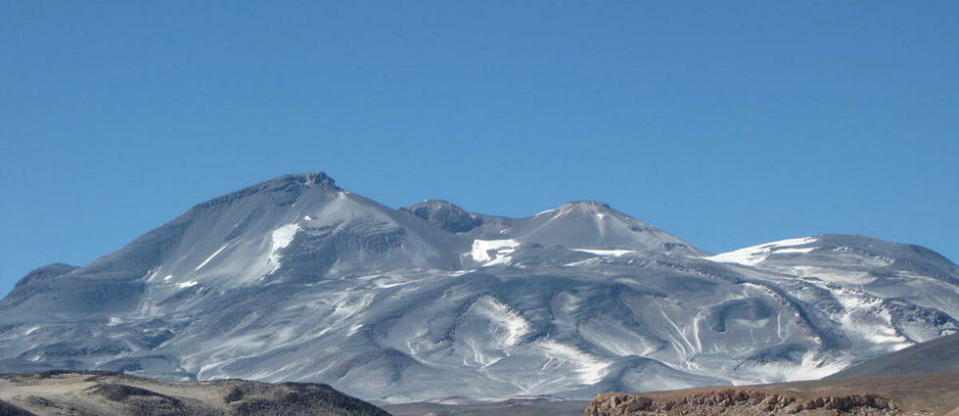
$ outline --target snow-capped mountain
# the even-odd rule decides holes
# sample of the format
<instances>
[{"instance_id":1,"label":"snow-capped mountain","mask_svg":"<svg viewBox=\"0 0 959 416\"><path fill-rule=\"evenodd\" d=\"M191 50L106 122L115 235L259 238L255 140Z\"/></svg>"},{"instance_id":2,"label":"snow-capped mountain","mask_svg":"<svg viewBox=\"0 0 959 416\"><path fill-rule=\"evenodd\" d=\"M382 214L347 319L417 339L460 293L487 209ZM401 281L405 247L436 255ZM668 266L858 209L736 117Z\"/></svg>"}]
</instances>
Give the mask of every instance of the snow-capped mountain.
<instances>
[{"instance_id":1,"label":"snow-capped mountain","mask_svg":"<svg viewBox=\"0 0 959 416\"><path fill-rule=\"evenodd\" d=\"M429 201L395 210L338 187L325 173L280 177L201 204L119 250L83 267L55 264L30 272L0 304L0 372L63 368L123 371L141 375L198 379L241 378L258 380L323 382L368 400L409 401L447 397L492 398L549 395L583 399L601 391L645 391L709 385L785 381L823 377L866 359L957 331L959 314L959 267L931 250L858 236L832 235L792 239L711 255L668 233L597 202L574 202L522 219L475 214L446 201Z\"/></svg>"}]
</instances>

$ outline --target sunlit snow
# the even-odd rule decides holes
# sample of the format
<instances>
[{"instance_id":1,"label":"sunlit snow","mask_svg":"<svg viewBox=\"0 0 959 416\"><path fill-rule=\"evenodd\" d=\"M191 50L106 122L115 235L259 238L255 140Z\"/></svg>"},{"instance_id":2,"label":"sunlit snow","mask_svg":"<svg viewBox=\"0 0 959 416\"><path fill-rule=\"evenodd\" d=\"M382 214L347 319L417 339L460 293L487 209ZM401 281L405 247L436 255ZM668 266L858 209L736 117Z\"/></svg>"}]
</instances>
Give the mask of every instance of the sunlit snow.
<instances>
[{"instance_id":1,"label":"sunlit snow","mask_svg":"<svg viewBox=\"0 0 959 416\"><path fill-rule=\"evenodd\" d=\"M478 239L473 241L472 248L470 254L474 260L481 263L485 266L500 264L507 264L510 260L510 256L521 243L519 241L511 239L497 240L482 240Z\"/></svg>"},{"instance_id":2,"label":"sunlit snow","mask_svg":"<svg viewBox=\"0 0 959 416\"><path fill-rule=\"evenodd\" d=\"M191 281L182 282L177 284L176 287L180 289L192 287L197 285L199 283L196 281Z\"/></svg>"},{"instance_id":3,"label":"sunlit snow","mask_svg":"<svg viewBox=\"0 0 959 416\"><path fill-rule=\"evenodd\" d=\"M814 243L819 239L812 237L805 237L799 238L783 240L745 248L712 256L704 257L709 260L726 263L736 263L751 266L758 264L765 260L770 254L777 253L807 253L814 248L796 248L794 247Z\"/></svg>"},{"instance_id":4,"label":"sunlit snow","mask_svg":"<svg viewBox=\"0 0 959 416\"><path fill-rule=\"evenodd\" d=\"M227 246L228 245L224 245L221 247L212 254L197 266L193 271L197 271L202 268L206 265L214 258L224 250Z\"/></svg>"},{"instance_id":5,"label":"sunlit snow","mask_svg":"<svg viewBox=\"0 0 959 416\"><path fill-rule=\"evenodd\" d=\"M610 256L617 257L628 254L637 252L634 250L613 250L591 249L572 249L575 251L587 253L602 256Z\"/></svg>"},{"instance_id":6,"label":"sunlit snow","mask_svg":"<svg viewBox=\"0 0 959 416\"><path fill-rule=\"evenodd\" d=\"M279 251L286 247L292 242L295 235L300 229L298 224L292 223L280 227L274 230L271 234L271 248L269 256L269 262L270 268L267 274L271 273L279 268L281 264L280 261L282 256Z\"/></svg>"}]
</instances>

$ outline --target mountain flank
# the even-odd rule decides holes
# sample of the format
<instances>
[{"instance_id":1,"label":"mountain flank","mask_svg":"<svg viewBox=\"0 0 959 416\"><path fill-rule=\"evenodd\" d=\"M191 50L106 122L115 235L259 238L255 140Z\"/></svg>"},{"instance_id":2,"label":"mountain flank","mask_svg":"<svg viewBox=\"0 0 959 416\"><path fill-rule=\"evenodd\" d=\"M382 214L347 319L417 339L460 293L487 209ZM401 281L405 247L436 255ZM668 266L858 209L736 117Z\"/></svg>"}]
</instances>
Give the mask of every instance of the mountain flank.
<instances>
[{"instance_id":1,"label":"mountain flank","mask_svg":"<svg viewBox=\"0 0 959 416\"><path fill-rule=\"evenodd\" d=\"M829 379L839 379L873 377L888 375L909 375L959 372L959 334L954 334L929 341L853 366L830 376Z\"/></svg>"}]
</instances>

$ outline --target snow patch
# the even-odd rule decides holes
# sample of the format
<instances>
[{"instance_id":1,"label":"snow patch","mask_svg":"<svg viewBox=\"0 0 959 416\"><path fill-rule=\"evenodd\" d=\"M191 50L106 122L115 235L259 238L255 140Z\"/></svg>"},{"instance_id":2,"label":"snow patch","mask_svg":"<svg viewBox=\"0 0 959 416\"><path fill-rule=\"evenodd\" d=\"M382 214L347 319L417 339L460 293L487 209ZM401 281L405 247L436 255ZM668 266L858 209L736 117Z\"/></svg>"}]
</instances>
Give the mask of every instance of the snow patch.
<instances>
[{"instance_id":1,"label":"snow patch","mask_svg":"<svg viewBox=\"0 0 959 416\"><path fill-rule=\"evenodd\" d=\"M807 245L819 240L814 237L805 237L799 238L783 240L745 248L712 256L704 257L705 259L718 262L742 264L742 265L753 266L763 262L770 255L774 253L808 253L816 247L810 247L796 248L795 246Z\"/></svg>"},{"instance_id":2,"label":"snow patch","mask_svg":"<svg viewBox=\"0 0 959 416\"><path fill-rule=\"evenodd\" d=\"M194 271L197 271L206 265L214 258L224 250L227 246L226 244L225 244L213 253L194 269Z\"/></svg>"},{"instance_id":3,"label":"snow patch","mask_svg":"<svg viewBox=\"0 0 959 416\"><path fill-rule=\"evenodd\" d=\"M267 274L274 272L281 266L281 261L282 256L279 252L293 241L295 235L300 229L299 225L295 223L291 223L280 227L274 230L271 234L271 247L268 261L270 266Z\"/></svg>"},{"instance_id":4,"label":"snow patch","mask_svg":"<svg viewBox=\"0 0 959 416\"><path fill-rule=\"evenodd\" d=\"M195 286L199 283L198 282L194 280L183 282L177 284L176 287L179 289L187 288Z\"/></svg>"},{"instance_id":5,"label":"snow patch","mask_svg":"<svg viewBox=\"0 0 959 416\"><path fill-rule=\"evenodd\" d=\"M637 252L633 250L618 250L588 249L571 249L575 251L602 256L608 256L617 257L629 254Z\"/></svg>"},{"instance_id":6,"label":"snow patch","mask_svg":"<svg viewBox=\"0 0 959 416\"><path fill-rule=\"evenodd\" d=\"M147 279L147 281L151 281L157 277L159 272L159 270L153 269Z\"/></svg>"},{"instance_id":7,"label":"snow patch","mask_svg":"<svg viewBox=\"0 0 959 416\"><path fill-rule=\"evenodd\" d=\"M476 313L490 321L492 325L491 334L498 335L502 335L504 346L514 346L526 335L531 331L530 325L524 318L514 311L507 305L488 295L484 295L475 302L472 308Z\"/></svg>"},{"instance_id":8,"label":"snow patch","mask_svg":"<svg viewBox=\"0 0 959 416\"><path fill-rule=\"evenodd\" d=\"M771 381L782 382L792 382L812 380L817 380L840 371L852 364L848 358L834 358L820 357L816 352L809 352L803 356L802 362L797 364L778 362L772 362L748 367L744 372L746 378L729 380L735 385L744 385L762 383L767 383Z\"/></svg>"},{"instance_id":9,"label":"snow patch","mask_svg":"<svg viewBox=\"0 0 959 416\"><path fill-rule=\"evenodd\" d=\"M613 363L581 351L574 347L551 340L544 340L538 344L549 358L542 368L547 369L554 367L570 366L577 376L579 382L588 385L592 385L600 382L607 373L607 368Z\"/></svg>"},{"instance_id":10,"label":"snow patch","mask_svg":"<svg viewBox=\"0 0 959 416\"><path fill-rule=\"evenodd\" d=\"M495 240L480 240L478 239L473 241L471 252L469 253L472 258L484 266L503 264L507 264L511 260L510 256L521 243L519 241L511 239Z\"/></svg>"},{"instance_id":11,"label":"snow patch","mask_svg":"<svg viewBox=\"0 0 959 416\"><path fill-rule=\"evenodd\" d=\"M808 253L816 249L816 247L809 247L807 248L786 248L775 250L775 253L779 254L794 253Z\"/></svg>"},{"instance_id":12,"label":"snow patch","mask_svg":"<svg viewBox=\"0 0 959 416\"><path fill-rule=\"evenodd\" d=\"M579 261L567 263L562 266L567 267L576 267L591 264L596 264L601 262L601 259L595 257Z\"/></svg>"}]
</instances>

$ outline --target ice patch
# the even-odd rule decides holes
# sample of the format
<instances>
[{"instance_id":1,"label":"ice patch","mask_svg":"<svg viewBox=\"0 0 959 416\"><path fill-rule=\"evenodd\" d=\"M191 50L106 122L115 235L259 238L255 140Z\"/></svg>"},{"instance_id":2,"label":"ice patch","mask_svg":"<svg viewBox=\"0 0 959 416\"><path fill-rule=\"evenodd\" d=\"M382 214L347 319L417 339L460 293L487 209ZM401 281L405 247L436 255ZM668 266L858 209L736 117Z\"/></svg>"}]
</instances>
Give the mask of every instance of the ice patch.
<instances>
[{"instance_id":1,"label":"ice patch","mask_svg":"<svg viewBox=\"0 0 959 416\"><path fill-rule=\"evenodd\" d=\"M173 275L171 274L168 275L163 278L164 281L168 281L173 278Z\"/></svg>"},{"instance_id":2,"label":"ice patch","mask_svg":"<svg viewBox=\"0 0 959 416\"><path fill-rule=\"evenodd\" d=\"M468 254L476 261L485 266L500 264L507 264L511 260L510 256L521 243L513 239L495 240L480 240L478 239L473 241L471 252Z\"/></svg>"},{"instance_id":3,"label":"ice patch","mask_svg":"<svg viewBox=\"0 0 959 416\"><path fill-rule=\"evenodd\" d=\"M224 245L221 247L212 254L207 258L199 265L193 271L197 271L206 265L214 258L224 250L227 246L228 245Z\"/></svg>"},{"instance_id":4,"label":"ice patch","mask_svg":"<svg viewBox=\"0 0 959 416\"><path fill-rule=\"evenodd\" d=\"M795 246L810 244L816 242L818 239L814 237L799 238L783 240L745 248L712 256L704 257L705 259L718 262L744 264L742 265L753 266L762 262L770 255L774 253L808 253L816 247L804 248L796 248Z\"/></svg>"},{"instance_id":5,"label":"ice patch","mask_svg":"<svg viewBox=\"0 0 959 416\"><path fill-rule=\"evenodd\" d=\"M196 281L191 281L193 280L189 281L183 282L177 284L176 287L179 289L187 288L192 287L197 285L199 283Z\"/></svg>"}]
</instances>

